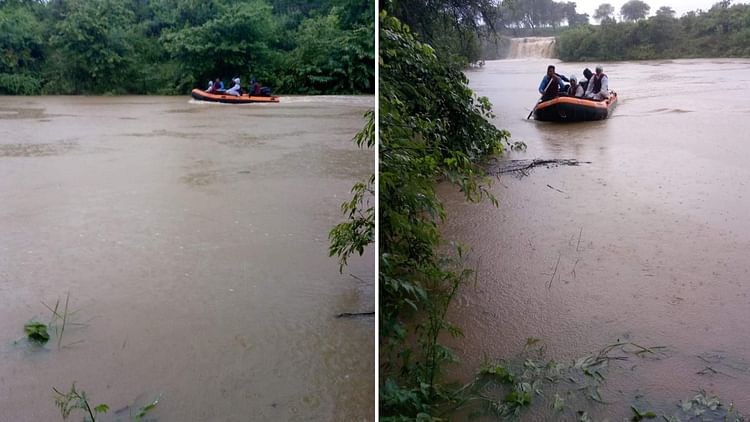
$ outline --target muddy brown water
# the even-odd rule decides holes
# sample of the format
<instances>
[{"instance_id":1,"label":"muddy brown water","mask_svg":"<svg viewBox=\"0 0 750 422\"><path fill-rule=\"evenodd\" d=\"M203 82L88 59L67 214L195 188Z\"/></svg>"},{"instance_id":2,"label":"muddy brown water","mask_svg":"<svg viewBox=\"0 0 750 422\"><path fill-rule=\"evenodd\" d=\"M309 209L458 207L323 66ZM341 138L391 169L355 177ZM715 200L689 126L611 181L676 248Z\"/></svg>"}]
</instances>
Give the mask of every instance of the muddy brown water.
<instances>
[{"instance_id":1,"label":"muddy brown water","mask_svg":"<svg viewBox=\"0 0 750 422\"><path fill-rule=\"evenodd\" d=\"M337 259L327 257L327 231L342 219L338 206L350 197L351 185L374 171L374 152L358 150L350 141L364 123L363 112L375 106L373 97L287 97L280 104L236 106L195 102L185 97L1 97L0 106L0 421L59 421L52 387L67 391L73 381L95 404L107 402L112 410L105 421L128 415L125 407L161 396L155 415L161 421L374 420L374 318L335 319L338 313L374 310L374 254L370 250L339 275ZM60 350L53 343L40 351L23 342L23 324L34 317L46 321L51 313L43 307L69 294L73 321L87 325L67 325Z\"/></svg>"},{"instance_id":2,"label":"muddy brown water","mask_svg":"<svg viewBox=\"0 0 750 422\"><path fill-rule=\"evenodd\" d=\"M578 73L596 63L562 63L551 60L498 60L468 74L471 86L494 103L496 126L509 129L514 139L526 142L528 151L508 153L506 159L563 158L591 162L577 167L543 167L530 171L527 177L504 175L491 186L501 206L465 204L454 188L443 185L439 191L447 202L448 219L442 228L446 237L472 245L478 272L477 284L464 289L451 315L466 331L465 339L453 343L463 363L453 375L466 381L487 357L508 359L520 352L528 337L541 338L549 358L568 361L620 340L668 348L662 359L631 359L609 375L602 395L610 405L587 404L596 418L632 416L628 406L638 394L655 403L673 403L693 396L700 387L733 403L745 414L750 413L750 323L750 224L748 219L750 172L750 104L747 99L750 70L749 60L692 60L604 63L611 87L620 94L620 103L607 121L560 125L525 119L538 97L536 90L548 63L557 63L558 73ZM557 420L545 411L528 416L527 420ZM721 373L708 373L707 365Z\"/></svg>"}]
</instances>

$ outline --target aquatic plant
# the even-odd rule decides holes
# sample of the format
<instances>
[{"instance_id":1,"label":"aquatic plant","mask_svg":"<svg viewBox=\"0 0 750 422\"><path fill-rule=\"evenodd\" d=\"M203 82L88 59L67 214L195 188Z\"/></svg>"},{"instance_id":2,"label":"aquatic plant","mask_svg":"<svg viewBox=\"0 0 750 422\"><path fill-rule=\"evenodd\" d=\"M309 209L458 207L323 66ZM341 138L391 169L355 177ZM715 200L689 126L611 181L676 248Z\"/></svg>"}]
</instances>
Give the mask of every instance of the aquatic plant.
<instances>
[{"instance_id":1,"label":"aquatic plant","mask_svg":"<svg viewBox=\"0 0 750 422\"><path fill-rule=\"evenodd\" d=\"M151 412L155 410L160 400L161 395L153 400L139 407L134 413L130 412L130 417L133 422L138 422L144 420Z\"/></svg>"},{"instance_id":2,"label":"aquatic plant","mask_svg":"<svg viewBox=\"0 0 750 422\"><path fill-rule=\"evenodd\" d=\"M53 387L53 390L56 394L55 403L60 412L64 421L67 421L70 416L75 410L85 414L82 419L85 422L96 422L96 415L108 413L109 407L107 404L100 404L92 408L85 392L76 390L75 381L68 392L63 393Z\"/></svg>"},{"instance_id":3,"label":"aquatic plant","mask_svg":"<svg viewBox=\"0 0 750 422\"><path fill-rule=\"evenodd\" d=\"M49 340L50 336L48 332L48 327L46 324L33 320L24 325L24 330L29 340L35 343L41 344L45 344Z\"/></svg>"},{"instance_id":4,"label":"aquatic plant","mask_svg":"<svg viewBox=\"0 0 750 422\"><path fill-rule=\"evenodd\" d=\"M51 313L50 321L46 324L35 319L33 319L24 325L24 331L29 341L36 344L43 345L47 343L51 337L51 333L54 333L58 350L62 347L62 341L67 328L70 326L83 326L87 324L72 322L71 317L78 311L70 311L69 307L70 301L70 294L68 293L62 306L59 298L55 303L54 306L50 306L43 302L42 305L48 309Z\"/></svg>"},{"instance_id":5,"label":"aquatic plant","mask_svg":"<svg viewBox=\"0 0 750 422\"><path fill-rule=\"evenodd\" d=\"M43 302L42 303L51 313L50 321L46 324L35 319L31 320L24 325L24 331L29 341L36 344L43 345L47 343L51 337L49 332L53 331L57 339L57 348L60 349L62 345L63 336L68 325L86 325L84 324L74 323L70 322L70 318L75 312L69 312L69 304L70 294L68 293L65 300L64 307L60 308L60 300L58 299L53 308Z\"/></svg>"},{"instance_id":6,"label":"aquatic plant","mask_svg":"<svg viewBox=\"0 0 750 422\"><path fill-rule=\"evenodd\" d=\"M77 390L74 382L68 392L63 393L53 387L55 394L55 405L59 410L64 421L67 421L70 416L75 412L82 414L82 422L97 422L97 415L106 414L110 409L108 404L102 404L92 407L86 392ZM159 396L154 399L136 408L135 404L123 408L114 413L121 413L128 410L128 419L132 422L138 422L145 421L148 416L154 411L159 403L161 396ZM117 416L117 421L122 420Z\"/></svg>"}]
</instances>

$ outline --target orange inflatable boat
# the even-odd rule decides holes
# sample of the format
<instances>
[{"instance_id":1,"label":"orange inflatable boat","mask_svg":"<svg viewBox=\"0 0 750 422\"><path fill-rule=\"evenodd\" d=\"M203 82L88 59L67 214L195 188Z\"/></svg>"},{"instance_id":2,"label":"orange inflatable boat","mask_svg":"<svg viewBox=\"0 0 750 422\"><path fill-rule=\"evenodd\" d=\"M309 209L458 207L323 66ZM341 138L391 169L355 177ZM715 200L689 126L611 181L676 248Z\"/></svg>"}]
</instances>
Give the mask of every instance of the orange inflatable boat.
<instances>
[{"instance_id":1,"label":"orange inflatable boat","mask_svg":"<svg viewBox=\"0 0 750 422\"><path fill-rule=\"evenodd\" d=\"M252 96L245 94L240 96L236 96L221 94L212 94L199 89L193 89L191 94L194 99L204 101L236 104L259 103L279 103L279 96Z\"/></svg>"}]
</instances>

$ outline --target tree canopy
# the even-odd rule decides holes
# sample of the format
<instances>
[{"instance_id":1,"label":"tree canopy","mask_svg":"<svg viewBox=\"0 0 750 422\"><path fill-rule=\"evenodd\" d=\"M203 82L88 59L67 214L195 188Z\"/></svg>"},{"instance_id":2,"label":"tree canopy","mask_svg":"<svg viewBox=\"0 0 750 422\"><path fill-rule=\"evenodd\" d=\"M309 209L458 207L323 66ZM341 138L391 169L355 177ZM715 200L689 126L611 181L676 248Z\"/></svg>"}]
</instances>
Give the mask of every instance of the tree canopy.
<instances>
[{"instance_id":1,"label":"tree canopy","mask_svg":"<svg viewBox=\"0 0 750 422\"><path fill-rule=\"evenodd\" d=\"M208 80L220 77L226 80L238 75L246 80L253 76L279 93L373 93L375 60L374 43L374 5L350 0L81 0L5 0L0 3L0 94L154 93L165 94L188 93L193 87L204 87Z\"/></svg>"},{"instance_id":2,"label":"tree canopy","mask_svg":"<svg viewBox=\"0 0 750 422\"><path fill-rule=\"evenodd\" d=\"M553 0L503 0L499 6L498 21L501 28L509 29L513 32L518 32L513 30L520 28L528 28L532 30L548 27L555 29L564 24L571 26L576 26L581 24L588 23L588 14L581 14L576 11L576 2L566 1L557 2Z\"/></svg>"},{"instance_id":3,"label":"tree canopy","mask_svg":"<svg viewBox=\"0 0 750 422\"><path fill-rule=\"evenodd\" d=\"M658 16L665 17L674 18L676 13L671 7L667 6L662 6L656 11L655 15Z\"/></svg>"},{"instance_id":4,"label":"tree canopy","mask_svg":"<svg viewBox=\"0 0 750 422\"><path fill-rule=\"evenodd\" d=\"M650 6L644 2L640 0L629 0L628 2L624 3L620 10L620 14L623 20L630 21L635 21L646 18L650 10Z\"/></svg>"},{"instance_id":5,"label":"tree canopy","mask_svg":"<svg viewBox=\"0 0 750 422\"><path fill-rule=\"evenodd\" d=\"M557 45L559 58L568 61L660 59L668 58L715 57L750 57L750 5L744 4L730 5L727 1L717 3L707 11L700 10L687 13L679 18L675 18L672 8L662 8L649 18L598 26L585 26L567 29L561 33Z\"/></svg>"},{"instance_id":6,"label":"tree canopy","mask_svg":"<svg viewBox=\"0 0 750 422\"><path fill-rule=\"evenodd\" d=\"M603 3L598 6L594 13L593 18L601 23L605 23L609 21L614 21L614 15L615 9L611 4L607 3Z\"/></svg>"}]
</instances>

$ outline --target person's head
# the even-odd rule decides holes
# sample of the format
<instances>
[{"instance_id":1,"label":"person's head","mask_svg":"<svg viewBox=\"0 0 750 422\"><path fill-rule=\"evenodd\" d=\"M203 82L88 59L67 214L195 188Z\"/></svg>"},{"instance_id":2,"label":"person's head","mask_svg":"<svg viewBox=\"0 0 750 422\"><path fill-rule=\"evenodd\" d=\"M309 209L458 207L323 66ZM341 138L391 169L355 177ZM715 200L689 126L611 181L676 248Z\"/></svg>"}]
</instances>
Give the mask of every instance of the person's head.
<instances>
[{"instance_id":1,"label":"person's head","mask_svg":"<svg viewBox=\"0 0 750 422\"><path fill-rule=\"evenodd\" d=\"M590 80L593 75L593 74L590 69L586 68L583 72L584 76L588 81L589 78Z\"/></svg>"},{"instance_id":2,"label":"person's head","mask_svg":"<svg viewBox=\"0 0 750 422\"><path fill-rule=\"evenodd\" d=\"M575 86L577 83L577 77L575 75L571 75L569 78L569 82L571 86Z\"/></svg>"},{"instance_id":3,"label":"person's head","mask_svg":"<svg viewBox=\"0 0 750 422\"><path fill-rule=\"evenodd\" d=\"M547 75L551 77L555 74L555 66L553 65L549 65L547 69Z\"/></svg>"},{"instance_id":4,"label":"person's head","mask_svg":"<svg viewBox=\"0 0 750 422\"><path fill-rule=\"evenodd\" d=\"M597 65L595 69L595 71L597 75L602 73L603 71L603 67L601 65Z\"/></svg>"},{"instance_id":5,"label":"person's head","mask_svg":"<svg viewBox=\"0 0 750 422\"><path fill-rule=\"evenodd\" d=\"M220 83L220 78L216 78L215 82L218 83Z\"/></svg>"}]
</instances>

